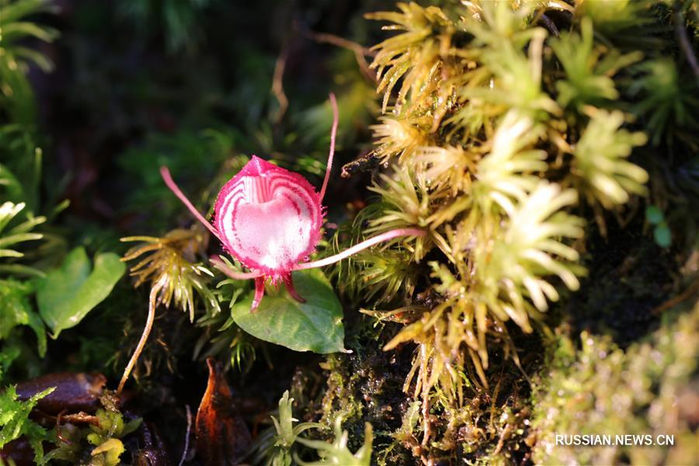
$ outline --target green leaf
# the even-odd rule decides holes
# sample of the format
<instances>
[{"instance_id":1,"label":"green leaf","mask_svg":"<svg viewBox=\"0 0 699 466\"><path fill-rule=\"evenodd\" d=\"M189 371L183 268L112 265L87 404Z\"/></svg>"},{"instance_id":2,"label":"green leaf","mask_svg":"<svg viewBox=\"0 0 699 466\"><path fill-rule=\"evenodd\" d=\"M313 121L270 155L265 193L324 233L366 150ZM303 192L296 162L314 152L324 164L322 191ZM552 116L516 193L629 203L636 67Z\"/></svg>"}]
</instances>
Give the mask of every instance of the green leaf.
<instances>
[{"instance_id":1,"label":"green leaf","mask_svg":"<svg viewBox=\"0 0 699 466\"><path fill-rule=\"evenodd\" d=\"M659 225L664 220L664 216L662 210L657 206L653 205L649 205L646 210L646 217L649 223L655 225Z\"/></svg>"},{"instance_id":2,"label":"green leaf","mask_svg":"<svg viewBox=\"0 0 699 466\"><path fill-rule=\"evenodd\" d=\"M335 420L334 430L335 436L334 442L330 443L320 440L311 440L303 438L298 438L298 442L306 446L317 450L321 460L316 462L306 462L301 460L295 455L296 462L302 466L344 465L345 466L370 466L373 446L373 429L370 423L365 423L365 437L363 446L358 449L356 453L352 453L347 446L349 435L348 431L342 431L342 416L338 416Z\"/></svg>"},{"instance_id":3,"label":"green leaf","mask_svg":"<svg viewBox=\"0 0 699 466\"><path fill-rule=\"evenodd\" d=\"M98 254L95 258L93 271L84 248L78 247L69 253L61 267L48 273L46 277L39 281L37 289L37 300L41 316L49 327L53 330L53 339L57 338L61 331L76 325L96 306L106 298L125 271L125 264L120 261L119 256L113 253Z\"/></svg>"},{"instance_id":4,"label":"green leaf","mask_svg":"<svg viewBox=\"0 0 699 466\"><path fill-rule=\"evenodd\" d=\"M4 345L0 353L0 384L2 384L3 379L9 368L12 364L14 360L20 356L20 349L16 346L12 346Z\"/></svg>"},{"instance_id":5,"label":"green leaf","mask_svg":"<svg viewBox=\"0 0 699 466\"><path fill-rule=\"evenodd\" d=\"M664 248L668 248L671 244L672 241L671 232L667 224L663 222L654 229L654 237L656 244Z\"/></svg>"},{"instance_id":6,"label":"green leaf","mask_svg":"<svg viewBox=\"0 0 699 466\"><path fill-rule=\"evenodd\" d=\"M22 436L25 436L35 453L35 463L42 464L44 455L42 442L48 440L48 436L46 430L42 427L29 419L29 415L32 410L39 400L48 395L55 390L55 386L34 395L28 401L19 401L15 386L10 386L0 393L0 449L10 442L17 439Z\"/></svg>"},{"instance_id":7,"label":"green leaf","mask_svg":"<svg viewBox=\"0 0 699 466\"><path fill-rule=\"evenodd\" d=\"M40 317L33 309L30 302L30 297L34 291L29 282L22 282L11 280L0 280L0 341L6 339L12 334L16 332L15 328L20 325L29 326L35 333L37 338L39 356L45 356L47 346L45 329Z\"/></svg>"},{"instance_id":8,"label":"green leaf","mask_svg":"<svg viewBox=\"0 0 699 466\"><path fill-rule=\"evenodd\" d=\"M235 304L231 310L233 319L245 331L259 339L287 347L296 351L311 351L322 354L344 352L344 332L342 307L329 282L319 269L293 272L293 278L296 290L307 302L301 303L295 300L281 286L279 291L266 295L255 313L250 312L253 297L250 293L246 298Z\"/></svg>"}]
</instances>

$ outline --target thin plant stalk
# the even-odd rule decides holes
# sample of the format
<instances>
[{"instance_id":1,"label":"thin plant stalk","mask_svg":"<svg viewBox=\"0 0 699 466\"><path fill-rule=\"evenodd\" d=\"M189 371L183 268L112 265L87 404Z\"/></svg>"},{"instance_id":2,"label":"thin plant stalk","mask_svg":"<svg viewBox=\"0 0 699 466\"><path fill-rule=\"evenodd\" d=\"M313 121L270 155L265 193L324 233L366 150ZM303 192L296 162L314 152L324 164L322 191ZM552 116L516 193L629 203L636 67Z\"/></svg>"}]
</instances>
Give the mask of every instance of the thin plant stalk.
<instances>
[{"instance_id":1,"label":"thin plant stalk","mask_svg":"<svg viewBox=\"0 0 699 466\"><path fill-rule=\"evenodd\" d=\"M149 310L147 320L142 335L134 352L125 369L117 389L117 396L121 394L131 372L135 366L144 348L150 333L152 329L155 317L155 312L157 305L157 296L164 284L159 282L152 287L149 299Z\"/></svg>"},{"instance_id":2,"label":"thin plant stalk","mask_svg":"<svg viewBox=\"0 0 699 466\"><path fill-rule=\"evenodd\" d=\"M339 114L336 99L334 94L330 92L329 97L333 112L333 122L331 130L331 136L329 154L328 160L326 164L326 172L320 193L320 201L322 202L328 185L334 157L337 130L339 122Z\"/></svg>"}]
</instances>

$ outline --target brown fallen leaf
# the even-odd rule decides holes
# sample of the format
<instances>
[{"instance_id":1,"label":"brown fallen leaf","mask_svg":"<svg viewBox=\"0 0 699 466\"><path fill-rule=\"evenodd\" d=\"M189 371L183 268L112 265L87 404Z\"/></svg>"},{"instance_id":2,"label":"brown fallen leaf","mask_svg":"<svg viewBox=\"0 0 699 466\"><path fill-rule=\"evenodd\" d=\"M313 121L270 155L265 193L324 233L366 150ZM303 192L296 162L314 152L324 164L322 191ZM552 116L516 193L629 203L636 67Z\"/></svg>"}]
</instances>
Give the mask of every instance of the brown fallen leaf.
<instances>
[{"instance_id":1,"label":"brown fallen leaf","mask_svg":"<svg viewBox=\"0 0 699 466\"><path fill-rule=\"evenodd\" d=\"M219 364L212 358L208 358L207 363L209 370L208 384L197 413L195 430L197 451L206 465L217 466L235 465L240 463L245 457L251 445L252 440L248 429L235 408L230 388L221 371Z\"/></svg>"}]
</instances>

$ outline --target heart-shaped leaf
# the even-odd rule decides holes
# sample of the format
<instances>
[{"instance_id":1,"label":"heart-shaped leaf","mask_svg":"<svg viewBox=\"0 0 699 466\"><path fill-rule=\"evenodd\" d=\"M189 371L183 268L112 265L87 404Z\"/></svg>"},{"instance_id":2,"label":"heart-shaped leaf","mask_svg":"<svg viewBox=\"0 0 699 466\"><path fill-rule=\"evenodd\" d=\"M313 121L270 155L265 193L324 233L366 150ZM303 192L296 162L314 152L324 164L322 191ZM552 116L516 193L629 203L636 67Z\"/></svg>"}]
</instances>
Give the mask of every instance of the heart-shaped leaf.
<instances>
[{"instance_id":1,"label":"heart-shaped leaf","mask_svg":"<svg viewBox=\"0 0 699 466\"><path fill-rule=\"evenodd\" d=\"M41 317L52 330L54 340L62 330L75 326L96 306L106 298L125 271L125 265L120 261L119 256L113 253L98 254L94 261L94 269L91 270L90 261L83 247L79 247L72 250L65 259L61 267L50 272L38 282L37 293L37 301Z\"/></svg>"},{"instance_id":2,"label":"heart-shaped leaf","mask_svg":"<svg viewBox=\"0 0 699 466\"><path fill-rule=\"evenodd\" d=\"M293 272L293 280L297 291L307 302L301 303L293 299L282 286L278 292L267 294L254 314L250 312L253 296L249 295L232 308L232 316L236 323L245 331L259 339L287 347L296 351L311 351L322 354L347 351L344 348L344 332L342 307L328 280L319 269Z\"/></svg>"}]
</instances>

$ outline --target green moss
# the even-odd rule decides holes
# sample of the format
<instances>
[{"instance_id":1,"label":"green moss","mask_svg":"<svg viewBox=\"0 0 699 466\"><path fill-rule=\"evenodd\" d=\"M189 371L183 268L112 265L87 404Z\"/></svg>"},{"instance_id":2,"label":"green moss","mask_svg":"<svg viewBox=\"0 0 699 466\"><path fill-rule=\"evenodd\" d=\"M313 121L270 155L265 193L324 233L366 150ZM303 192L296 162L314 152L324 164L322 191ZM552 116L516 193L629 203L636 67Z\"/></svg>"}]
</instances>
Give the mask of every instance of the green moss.
<instances>
[{"instance_id":1,"label":"green moss","mask_svg":"<svg viewBox=\"0 0 699 466\"><path fill-rule=\"evenodd\" d=\"M374 461L381 465L411 465L417 460L425 461L467 462L477 464L506 464L523 461L527 456L529 448L525 441L529 435L530 414L529 399L529 385L522 377L522 373L502 352L496 351L492 354L491 367L487 380L491 389L468 380L479 380L471 365L460 375L466 384L458 406L452 405L447 395L439 390L432 392L426 411L422 400L413 398L415 380L406 386L405 379L414 358L413 347L407 345L393 352L381 352L380 341L398 330L397 326L387 323L381 331L364 323L359 329L352 328L351 334L364 336L349 346L355 351L350 355L335 355L328 357L322 365L327 382L327 389L319 403L308 402L305 420L317 419L330 428L339 415L343 417L343 426L350 434L350 448L355 449L361 446L364 433L364 422L370 422L375 430ZM533 355L542 342L536 335L516 337L516 346L531 349ZM534 373L541 362L537 357L522 360L525 370ZM328 429L315 435L329 434ZM312 386L306 379L305 387Z\"/></svg>"},{"instance_id":2,"label":"green moss","mask_svg":"<svg viewBox=\"0 0 699 466\"><path fill-rule=\"evenodd\" d=\"M389 352L411 342L414 353L403 389L411 403L403 406L403 424L397 432L404 447L425 461L440 459L494 462L511 460L525 450L527 379L514 369L518 366L532 374L535 367L522 361L534 351L514 343L524 333L542 335L555 320L545 317L550 309L579 329L611 334L626 346L651 331L657 322L652 311L673 292L678 263L654 244L650 232L643 232L642 197L666 198L653 173L661 162L646 133L666 125L635 120L630 108L648 97L628 84L647 72L647 64L660 48L672 48L672 39L649 30L670 26L662 2L524 2L473 1L427 7L425 2L397 3L395 11L372 13L367 18L386 22L395 33L376 45L372 68L377 70L377 91L383 94L382 114L373 129L375 146L373 155L392 167L392 175L381 175L371 189L381 200L358 215L367 235L399 228L422 228L427 233L422 238L396 241L385 247L380 260L369 256L340 272L361 277L362 271L399 269L405 274L387 273L374 283L367 279L353 286L380 320L398 320L406 326L383 347ZM357 373L331 366L330 389L351 392ZM694 149L692 141L678 147L678 160L666 163L664 171L673 174ZM669 66L679 75L690 76L680 57L673 57ZM671 80L669 94L676 96L684 79ZM332 409L353 410L350 396L340 402ZM392 299L375 300L386 283ZM670 122L672 111L657 117ZM390 305L384 315L376 308ZM356 284L351 276L342 283Z\"/></svg>"},{"instance_id":3,"label":"green moss","mask_svg":"<svg viewBox=\"0 0 699 466\"><path fill-rule=\"evenodd\" d=\"M323 422L328 424L338 416L351 421L362 417L363 405L356 399L355 394L356 386L360 378L358 373L348 373L348 367L344 367L338 355L331 355L321 367L330 372L327 382L327 390L323 402Z\"/></svg>"},{"instance_id":4,"label":"green moss","mask_svg":"<svg viewBox=\"0 0 699 466\"><path fill-rule=\"evenodd\" d=\"M554 464L693 464L699 456L699 434L696 430L697 370L699 366L699 305L694 305L693 309L680 316L668 315L662 327L645 340L633 344L624 350L615 345L609 336L596 336L584 331L580 336L581 350L576 350L577 339L562 334L553 354L550 367L538 380L532 400L534 410L533 427L536 440L532 454L535 463ZM575 434L610 435L650 435L654 441L658 435L674 435L674 446L569 446L556 444L556 435L571 435Z\"/></svg>"},{"instance_id":5,"label":"green moss","mask_svg":"<svg viewBox=\"0 0 699 466\"><path fill-rule=\"evenodd\" d=\"M393 442L391 435L400 425L402 413L407 405L407 399L402 389L405 373L409 366L409 354L399 355L386 353L381 350L380 342L372 337L368 339L362 339L354 345L349 345L353 350L352 354L330 355L321 366L327 373L327 388L320 404L321 422L331 428L338 417L342 417L343 423L342 427L349 432L349 448L354 451L361 447L365 433L365 423L369 422L374 428L374 451L381 455ZM400 448L391 454L395 464L403 464L400 460L406 453L404 449Z\"/></svg>"}]
</instances>

